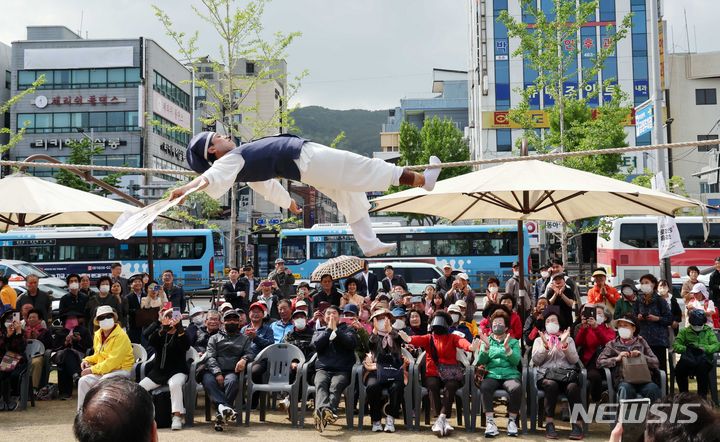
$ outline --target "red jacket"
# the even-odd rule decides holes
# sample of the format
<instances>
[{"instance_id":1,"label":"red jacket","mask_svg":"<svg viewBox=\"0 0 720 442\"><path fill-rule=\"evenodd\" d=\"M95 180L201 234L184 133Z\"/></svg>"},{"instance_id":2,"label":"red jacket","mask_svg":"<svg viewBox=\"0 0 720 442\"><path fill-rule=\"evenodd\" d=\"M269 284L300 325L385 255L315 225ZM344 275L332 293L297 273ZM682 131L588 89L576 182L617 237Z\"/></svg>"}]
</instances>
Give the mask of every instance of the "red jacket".
<instances>
[{"instance_id":1,"label":"red jacket","mask_svg":"<svg viewBox=\"0 0 720 442\"><path fill-rule=\"evenodd\" d=\"M520 317L518 313L513 311L511 315L510 326L508 332L512 338L522 340L522 323ZM488 318L484 318L480 323L479 326L486 335L492 334L491 325Z\"/></svg>"},{"instance_id":2,"label":"red jacket","mask_svg":"<svg viewBox=\"0 0 720 442\"><path fill-rule=\"evenodd\" d=\"M438 335L432 334L411 336L410 344L416 347L422 348L426 353L425 359L426 365L426 376L438 376L438 370L432 358L430 347L430 339L434 339L434 345L437 352L438 363L446 365L453 365L457 364L456 351L458 347L468 352L471 344L466 339L462 338L455 334L451 333L444 335Z\"/></svg>"},{"instance_id":3,"label":"red jacket","mask_svg":"<svg viewBox=\"0 0 720 442\"><path fill-rule=\"evenodd\" d=\"M575 338L575 343L577 347L582 347L580 357L584 365L587 365L595 354L598 348L603 347L615 338L615 331L603 324L597 326L597 328L587 327L580 327Z\"/></svg>"}]
</instances>

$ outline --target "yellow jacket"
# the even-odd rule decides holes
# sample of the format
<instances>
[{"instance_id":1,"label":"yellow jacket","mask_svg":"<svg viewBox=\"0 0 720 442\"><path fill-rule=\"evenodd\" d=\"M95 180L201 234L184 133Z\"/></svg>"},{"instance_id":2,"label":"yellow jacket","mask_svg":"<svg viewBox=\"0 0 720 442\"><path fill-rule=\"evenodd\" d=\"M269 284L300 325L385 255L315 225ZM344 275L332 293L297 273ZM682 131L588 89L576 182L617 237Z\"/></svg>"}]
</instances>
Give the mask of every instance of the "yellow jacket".
<instances>
[{"instance_id":1,"label":"yellow jacket","mask_svg":"<svg viewBox=\"0 0 720 442\"><path fill-rule=\"evenodd\" d=\"M134 359L132 345L126 333L117 323L103 345L102 340L102 329L96 331L94 335L93 354L83 359L91 365L92 374L104 375L117 370L131 370L134 364Z\"/></svg>"},{"instance_id":2,"label":"yellow jacket","mask_svg":"<svg viewBox=\"0 0 720 442\"><path fill-rule=\"evenodd\" d=\"M11 305L13 309L16 307L17 296L17 292L10 286L6 284L0 290L0 304L7 304Z\"/></svg>"}]
</instances>

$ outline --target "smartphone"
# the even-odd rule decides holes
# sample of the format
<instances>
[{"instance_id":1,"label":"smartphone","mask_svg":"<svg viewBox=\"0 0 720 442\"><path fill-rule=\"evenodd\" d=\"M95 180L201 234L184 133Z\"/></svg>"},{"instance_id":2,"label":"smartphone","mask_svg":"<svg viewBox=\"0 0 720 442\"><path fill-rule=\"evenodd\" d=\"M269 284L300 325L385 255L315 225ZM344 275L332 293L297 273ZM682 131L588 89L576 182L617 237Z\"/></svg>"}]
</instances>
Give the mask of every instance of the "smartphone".
<instances>
[{"instance_id":1,"label":"smartphone","mask_svg":"<svg viewBox=\"0 0 720 442\"><path fill-rule=\"evenodd\" d=\"M650 399L646 398L638 399L621 399L620 403L618 420L622 423L623 428L622 441L633 441L641 440L645 431L645 424L650 404Z\"/></svg>"},{"instance_id":2,"label":"smartphone","mask_svg":"<svg viewBox=\"0 0 720 442\"><path fill-rule=\"evenodd\" d=\"M582 317L587 319L591 318L595 319L596 317L596 313L597 311L595 307L584 307L582 314Z\"/></svg>"},{"instance_id":3,"label":"smartphone","mask_svg":"<svg viewBox=\"0 0 720 442\"><path fill-rule=\"evenodd\" d=\"M20 317L20 313L18 312L14 312L13 315L13 321L16 322L20 323L21 319Z\"/></svg>"},{"instance_id":4,"label":"smartphone","mask_svg":"<svg viewBox=\"0 0 720 442\"><path fill-rule=\"evenodd\" d=\"M340 319L340 323L344 323L348 325L352 324L354 322L355 318L345 317L341 317Z\"/></svg>"},{"instance_id":5,"label":"smartphone","mask_svg":"<svg viewBox=\"0 0 720 442\"><path fill-rule=\"evenodd\" d=\"M182 317L182 315L179 307L175 307L173 308L172 319L176 321L181 319Z\"/></svg>"}]
</instances>

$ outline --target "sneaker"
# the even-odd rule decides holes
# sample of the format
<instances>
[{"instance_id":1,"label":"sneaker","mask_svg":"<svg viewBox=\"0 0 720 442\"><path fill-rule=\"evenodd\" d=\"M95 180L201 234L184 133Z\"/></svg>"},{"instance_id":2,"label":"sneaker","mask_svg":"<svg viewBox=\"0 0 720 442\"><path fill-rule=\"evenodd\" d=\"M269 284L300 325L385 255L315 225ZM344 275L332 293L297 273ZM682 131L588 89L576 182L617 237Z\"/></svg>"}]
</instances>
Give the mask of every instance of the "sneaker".
<instances>
[{"instance_id":1,"label":"sneaker","mask_svg":"<svg viewBox=\"0 0 720 442\"><path fill-rule=\"evenodd\" d=\"M215 431L219 432L223 431L223 426L224 422L222 413L218 412L216 415L214 426Z\"/></svg>"},{"instance_id":2,"label":"sneaker","mask_svg":"<svg viewBox=\"0 0 720 442\"><path fill-rule=\"evenodd\" d=\"M558 439L558 434L555 429L554 423L550 422L546 423L546 433L545 435L546 439Z\"/></svg>"},{"instance_id":3,"label":"sneaker","mask_svg":"<svg viewBox=\"0 0 720 442\"><path fill-rule=\"evenodd\" d=\"M437 436L442 437L444 434L445 419L445 415L444 414L440 414L431 428L432 430Z\"/></svg>"},{"instance_id":4,"label":"sneaker","mask_svg":"<svg viewBox=\"0 0 720 442\"><path fill-rule=\"evenodd\" d=\"M278 402L280 410L288 410L290 407L290 401L288 397L285 398Z\"/></svg>"},{"instance_id":5,"label":"sneaker","mask_svg":"<svg viewBox=\"0 0 720 442\"><path fill-rule=\"evenodd\" d=\"M326 426L335 422L338 418L338 416L329 408L325 408L322 413L322 420L324 421L324 425Z\"/></svg>"},{"instance_id":6,"label":"sneaker","mask_svg":"<svg viewBox=\"0 0 720 442\"><path fill-rule=\"evenodd\" d=\"M14 411L18 406L18 402L12 399L5 403L5 410L8 411Z\"/></svg>"},{"instance_id":7,"label":"sneaker","mask_svg":"<svg viewBox=\"0 0 720 442\"><path fill-rule=\"evenodd\" d=\"M372 432L381 432L383 431L383 427L381 421L377 421L372 423Z\"/></svg>"},{"instance_id":8,"label":"sneaker","mask_svg":"<svg viewBox=\"0 0 720 442\"><path fill-rule=\"evenodd\" d=\"M444 423L443 434L444 435L449 435L454 429L449 423L447 419L445 418L443 422Z\"/></svg>"},{"instance_id":9,"label":"sneaker","mask_svg":"<svg viewBox=\"0 0 720 442\"><path fill-rule=\"evenodd\" d=\"M499 435L500 433L496 424L493 418L488 418L487 420L485 433L485 437L488 438L494 438L494 437Z\"/></svg>"},{"instance_id":10,"label":"sneaker","mask_svg":"<svg viewBox=\"0 0 720 442\"><path fill-rule=\"evenodd\" d=\"M577 424L573 424L571 432L569 436L570 441L571 440L580 440L584 439L584 433L582 425Z\"/></svg>"},{"instance_id":11,"label":"sneaker","mask_svg":"<svg viewBox=\"0 0 720 442\"><path fill-rule=\"evenodd\" d=\"M387 415L386 418L386 422L384 430L387 433L395 433L394 420L393 416Z\"/></svg>"},{"instance_id":12,"label":"sneaker","mask_svg":"<svg viewBox=\"0 0 720 442\"><path fill-rule=\"evenodd\" d=\"M517 421L516 423L517 418L510 418L508 419L507 432L508 436L513 437L517 437L518 435L518 430Z\"/></svg>"},{"instance_id":13,"label":"sneaker","mask_svg":"<svg viewBox=\"0 0 720 442\"><path fill-rule=\"evenodd\" d=\"M181 430L182 428L182 419L180 416L174 415L172 418L171 429L174 430Z\"/></svg>"},{"instance_id":14,"label":"sneaker","mask_svg":"<svg viewBox=\"0 0 720 442\"><path fill-rule=\"evenodd\" d=\"M225 421L227 422L236 420L236 414L235 410L230 407L221 404L221 405L218 406L218 412L221 413Z\"/></svg>"},{"instance_id":15,"label":"sneaker","mask_svg":"<svg viewBox=\"0 0 720 442\"><path fill-rule=\"evenodd\" d=\"M316 409L313 414L314 423L315 429L321 433L323 432L324 428L325 427L322 419L320 410Z\"/></svg>"}]
</instances>

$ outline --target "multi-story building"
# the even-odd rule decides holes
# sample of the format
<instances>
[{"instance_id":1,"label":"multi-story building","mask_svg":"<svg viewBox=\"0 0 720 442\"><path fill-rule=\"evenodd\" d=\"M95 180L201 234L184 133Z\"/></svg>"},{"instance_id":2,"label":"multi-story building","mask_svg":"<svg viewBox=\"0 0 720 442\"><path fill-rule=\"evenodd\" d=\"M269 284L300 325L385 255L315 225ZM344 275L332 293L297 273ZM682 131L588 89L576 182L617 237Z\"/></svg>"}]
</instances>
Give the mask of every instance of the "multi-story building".
<instances>
[{"instance_id":1,"label":"multi-story building","mask_svg":"<svg viewBox=\"0 0 720 442\"><path fill-rule=\"evenodd\" d=\"M0 74L4 75L4 83L0 85L0 104L4 104L10 99L11 83L11 68L10 64L11 58L11 47L1 42L0 43ZM1 116L0 127L6 128L10 128L10 112L6 112ZM9 134L0 134L0 145L5 145L9 139Z\"/></svg>"},{"instance_id":2,"label":"multi-story building","mask_svg":"<svg viewBox=\"0 0 720 442\"><path fill-rule=\"evenodd\" d=\"M44 77L44 82L36 92L27 96L13 107L10 120L12 131L25 127L25 138L9 152L12 159L21 160L33 154L45 154L66 162L69 154L68 141L91 137L95 146L102 149L102 153L94 156L92 162L97 165L143 167L186 170L185 150L190 134L171 130L174 125L191 131L191 75L188 69L152 40L143 37L130 39L84 39L64 26L28 26L26 40L12 42L11 78L13 94L26 89L38 78ZM127 175L122 178L122 186L141 198L147 200L157 199L180 175ZM39 168L33 171L38 176L52 176L57 171Z\"/></svg>"},{"instance_id":3,"label":"multi-story building","mask_svg":"<svg viewBox=\"0 0 720 442\"><path fill-rule=\"evenodd\" d=\"M667 58L669 66L669 96L667 101L668 119L671 123L668 127L668 141L682 141L718 139L720 131L720 106L717 99L717 91L720 86L720 51L711 53L671 54ZM684 178L685 187L690 196L715 205L720 204L717 174L706 174L699 177L694 173L720 166L718 149L718 145L713 145L670 150L671 173Z\"/></svg>"},{"instance_id":4,"label":"multi-story building","mask_svg":"<svg viewBox=\"0 0 720 442\"><path fill-rule=\"evenodd\" d=\"M381 152L374 152L374 157L394 162L399 158L399 133L401 122L407 121L422 129L425 121L434 117L451 119L455 124L457 128L464 131L468 125L468 71L463 71L440 69L433 69L432 98L404 98L400 100L400 106L390 110L387 121L382 127L381 134Z\"/></svg>"},{"instance_id":5,"label":"multi-story building","mask_svg":"<svg viewBox=\"0 0 720 442\"><path fill-rule=\"evenodd\" d=\"M520 0L469 0L470 27L469 120L468 136L472 159L483 159L510 156L523 131L508 119L508 111L522 100L519 91L535 80L538 75L523 58L510 56L518 48L519 40L508 38L508 30L497 17L505 10L516 19L525 22L530 28L532 18L521 10ZM632 28L628 36L620 41L614 51L607 59L597 78L589 79L589 88L596 88L608 79L612 84L610 89L601 91L590 103L593 107L612 96L611 88L620 87L636 105L649 100L649 36L649 8L653 0L600 0L594 15L583 25L578 35L563 42L564 47L577 48L577 58L567 72L581 71L578 67L589 67L600 46L610 44L609 25L615 26L632 12ZM536 130L549 128L549 119L543 109L554 104L552 98L545 93L538 93L530 102L531 111L535 114ZM638 170L653 168L654 153L645 155L639 153L624 155L623 164ZM633 127L626 127L627 139L629 145L650 145L650 133L636 137ZM553 19L554 0L537 0L537 7L542 9L549 18ZM576 77L564 84L565 93L576 92L581 79ZM584 95L588 91L578 91Z\"/></svg>"}]
</instances>

